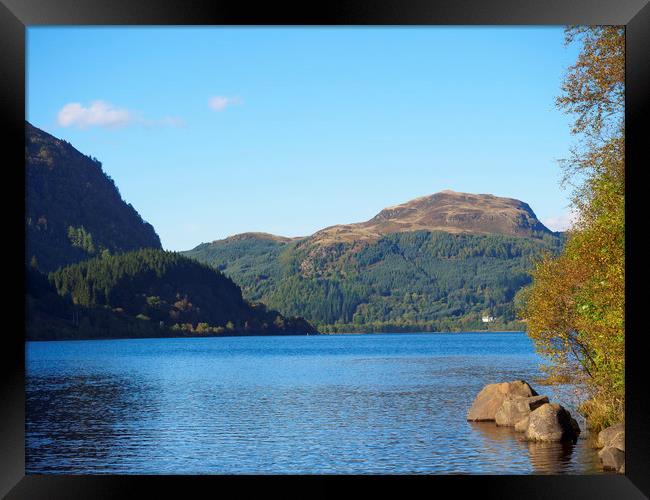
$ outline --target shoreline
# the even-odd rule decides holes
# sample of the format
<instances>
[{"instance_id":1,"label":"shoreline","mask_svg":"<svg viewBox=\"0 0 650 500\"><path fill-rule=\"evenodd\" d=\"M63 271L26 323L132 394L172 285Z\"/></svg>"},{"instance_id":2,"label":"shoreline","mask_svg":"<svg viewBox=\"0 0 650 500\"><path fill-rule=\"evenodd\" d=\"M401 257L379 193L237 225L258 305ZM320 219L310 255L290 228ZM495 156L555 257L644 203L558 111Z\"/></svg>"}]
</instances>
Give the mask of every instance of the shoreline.
<instances>
[{"instance_id":1,"label":"shoreline","mask_svg":"<svg viewBox=\"0 0 650 500\"><path fill-rule=\"evenodd\" d=\"M519 330L496 330L494 331L464 331L416 332L363 332L333 333L321 333L307 334L303 333L291 334L278 334L274 335L264 334L237 334L189 335L167 336L118 337L91 337L69 338L49 338L25 339L25 343L32 342L55 342L78 341L95 341L118 340L179 339L195 339L249 337L263 338L274 337L295 337L330 336L349 336L372 335L427 335L482 334L492 334L496 333L503 334L526 333L525 331Z\"/></svg>"}]
</instances>

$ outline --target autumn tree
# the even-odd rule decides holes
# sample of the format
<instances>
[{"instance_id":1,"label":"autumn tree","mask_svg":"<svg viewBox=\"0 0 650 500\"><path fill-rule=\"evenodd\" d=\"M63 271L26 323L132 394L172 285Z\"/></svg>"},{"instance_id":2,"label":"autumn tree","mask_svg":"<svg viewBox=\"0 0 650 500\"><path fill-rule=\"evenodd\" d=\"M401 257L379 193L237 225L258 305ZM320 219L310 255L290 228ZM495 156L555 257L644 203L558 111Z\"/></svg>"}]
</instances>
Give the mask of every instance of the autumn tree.
<instances>
[{"instance_id":1,"label":"autumn tree","mask_svg":"<svg viewBox=\"0 0 650 500\"><path fill-rule=\"evenodd\" d=\"M625 358L624 277L625 226L624 213L624 29L613 26L571 27L566 30L566 44L581 43L582 47L576 63L569 68L556 103L560 109L576 117L571 131L577 139L569 157L561 162L564 170L564 183L573 186L572 206L578 218L569 233L565 248L560 256L543 258L537 265L533 275L533 285L523 293L523 315L528 324L528 332L539 352L550 360L548 368L551 376L568 376L585 384L590 394L580 409L594 431L624 419Z\"/></svg>"}]
</instances>

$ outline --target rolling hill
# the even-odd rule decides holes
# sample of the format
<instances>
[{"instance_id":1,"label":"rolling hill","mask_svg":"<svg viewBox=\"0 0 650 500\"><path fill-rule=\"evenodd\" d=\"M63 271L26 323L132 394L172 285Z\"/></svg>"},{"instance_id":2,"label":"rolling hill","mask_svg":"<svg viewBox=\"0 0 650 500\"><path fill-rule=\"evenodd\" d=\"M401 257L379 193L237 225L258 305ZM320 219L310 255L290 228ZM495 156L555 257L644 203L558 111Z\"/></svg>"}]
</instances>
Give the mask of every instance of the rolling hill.
<instances>
[{"instance_id":1,"label":"rolling hill","mask_svg":"<svg viewBox=\"0 0 650 500\"><path fill-rule=\"evenodd\" d=\"M315 324L322 331L458 330L484 328L483 316L495 318L487 325L491 328L517 328L513 300L517 291L530 282L529 270L534 260L545 252L555 253L562 247L563 237L550 231L540 222L527 204L517 200L482 194L472 194L444 191L383 210L369 221L328 227L304 238L288 238L260 233L246 233L199 245L183 254L219 269L240 285L247 299L261 301L285 314L300 315Z\"/></svg>"}]
</instances>

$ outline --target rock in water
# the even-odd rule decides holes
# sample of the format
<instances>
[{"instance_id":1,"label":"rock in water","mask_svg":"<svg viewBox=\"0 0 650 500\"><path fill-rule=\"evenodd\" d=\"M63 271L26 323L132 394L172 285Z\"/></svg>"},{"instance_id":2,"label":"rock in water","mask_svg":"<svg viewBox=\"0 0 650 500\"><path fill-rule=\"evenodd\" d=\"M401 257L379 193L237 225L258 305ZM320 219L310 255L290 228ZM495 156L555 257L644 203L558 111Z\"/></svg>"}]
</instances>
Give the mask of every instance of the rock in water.
<instances>
[{"instance_id":1,"label":"rock in water","mask_svg":"<svg viewBox=\"0 0 650 500\"><path fill-rule=\"evenodd\" d=\"M624 424L620 423L609 427L601 431L598 435L596 446L604 448L598 454L605 470L613 470L621 473L625 473L625 433Z\"/></svg>"},{"instance_id":2,"label":"rock in water","mask_svg":"<svg viewBox=\"0 0 650 500\"><path fill-rule=\"evenodd\" d=\"M572 417L571 418L571 425L577 437L581 432L580 427L576 419Z\"/></svg>"},{"instance_id":3,"label":"rock in water","mask_svg":"<svg viewBox=\"0 0 650 500\"><path fill-rule=\"evenodd\" d=\"M623 451L624 451L624 432L625 434L624 424L620 423L609 427L601 431L598 435L596 446L599 448L603 448L613 446L612 442L615 441L619 445L615 446Z\"/></svg>"},{"instance_id":4,"label":"rock in water","mask_svg":"<svg viewBox=\"0 0 650 500\"><path fill-rule=\"evenodd\" d=\"M515 424L514 429L517 432L524 432L527 430L529 423L529 416L526 416L526 417L522 419Z\"/></svg>"},{"instance_id":5,"label":"rock in water","mask_svg":"<svg viewBox=\"0 0 650 500\"><path fill-rule=\"evenodd\" d=\"M612 440L611 439L608 446L613 447L625 452L625 441L624 432L621 432L616 434Z\"/></svg>"},{"instance_id":6,"label":"rock in water","mask_svg":"<svg viewBox=\"0 0 650 500\"><path fill-rule=\"evenodd\" d=\"M489 384L483 387L475 399L467 415L467 421L494 421L497 411L501 406L508 395L512 396L529 397L538 395L531 387L528 383L522 380L517 381Z\"/></svg>"},{"instance_id":7,"label":"rock in water","mask_svg":"<svg viewBox=\"0 0 650 500\"><path fill-rule=\"evenodd\" d=\"M617 448L613 447L604 447L598 454L601 461L605 470L613 470L619 472L624 472L624 464L625 456L624 452Z\"/></svg>"},{"instance_id":8,"label":"rock in water","mask_svg":"<svg viewBox=\"0 0 650 500\"><path fill-rule=\"evenodd\" d=\"M570 413L560 405L556 403L546 403L530 413L528 426L525 432L526 439L530 441L557 442L561 442L576 441L578 434L574 426Z\"/></svg>"},{"instance_id":9,"label":"rock in water","mask_svg":"<svg viewBox=\"0 0 650 500\"><path fill-rule=\"evenodd\" d=\"M497 411L495 415L496 426L515 426L519 421L528 416L534 410L545 403L549 403L548 396L535 396L527 397L507 395L501 406Z\"/></svg>"}]
</instances>

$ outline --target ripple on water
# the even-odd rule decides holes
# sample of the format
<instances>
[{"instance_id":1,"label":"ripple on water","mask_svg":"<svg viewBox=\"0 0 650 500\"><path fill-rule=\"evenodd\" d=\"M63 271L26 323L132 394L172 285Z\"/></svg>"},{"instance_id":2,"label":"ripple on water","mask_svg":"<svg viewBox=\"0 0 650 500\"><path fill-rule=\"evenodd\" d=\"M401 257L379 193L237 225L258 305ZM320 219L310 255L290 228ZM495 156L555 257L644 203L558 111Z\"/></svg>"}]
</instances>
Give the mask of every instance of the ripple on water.
<instances>
[{"instance_id":1,"label":"ripple on water","mask_svg":"<svg viewBox=\"0 0 650 500\"><path fill-rule=\"evenodd\" d=\"M569 445L522 442L514 431L487 423L469 423L464 420L471 401L484 384L496 381L539 378L538 361L528 338L522 334L475 334L467 333L300 337L177 339L27 343L26 470L30 473L206 474L215 473L403 473L547 474L601 472L590 437ZM539 390L572 408L570 391L539 386Z\"/></svg>"}]
</instances>

